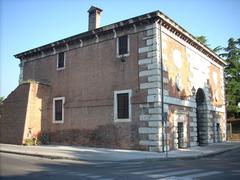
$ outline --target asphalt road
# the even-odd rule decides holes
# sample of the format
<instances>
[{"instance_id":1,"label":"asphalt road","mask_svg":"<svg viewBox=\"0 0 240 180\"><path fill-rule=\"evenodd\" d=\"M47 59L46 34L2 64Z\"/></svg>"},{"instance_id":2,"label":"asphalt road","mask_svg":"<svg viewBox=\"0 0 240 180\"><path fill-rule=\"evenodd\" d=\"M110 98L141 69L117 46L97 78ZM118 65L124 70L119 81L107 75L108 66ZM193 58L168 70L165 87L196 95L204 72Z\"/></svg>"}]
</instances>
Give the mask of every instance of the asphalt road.
<instances>
[{"instance_id":1,"label":"asphalt road","mask_svg":"<svg viewBox=\"0 0 240 180\"><path fill-rule=\"evenodd\" d=\"M229 152L211 157L191 160L180 160L158 161L157 160L145 161L117 162L91 162L81 161L59 160L55 160L12 154L1 153L1 172L0 170L1 179L29 179L40 180L44 179L58 180L65 179L69 180L74 179L95 179L99 180L128 179L175 179L183 180L196 179L206 179L217 180L221 179L225 180L232 179L240 180L240 148Z\"/></svg>"}]
</instances>

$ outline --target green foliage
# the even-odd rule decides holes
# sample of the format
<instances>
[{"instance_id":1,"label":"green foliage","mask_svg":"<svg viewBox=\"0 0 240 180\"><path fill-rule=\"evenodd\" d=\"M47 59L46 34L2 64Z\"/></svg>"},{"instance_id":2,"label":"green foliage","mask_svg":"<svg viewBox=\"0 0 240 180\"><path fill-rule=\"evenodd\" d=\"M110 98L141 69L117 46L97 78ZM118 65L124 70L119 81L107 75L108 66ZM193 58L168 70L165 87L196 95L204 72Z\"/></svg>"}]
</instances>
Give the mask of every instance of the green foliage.
<instances>
[{"instance_id":1,"label":"green foliage","mask_svg":"<svg viewBox=\"0 0 240 180\"><path fill-rule=\"evenodd\" d=\"M2 104L5 98L3 96L1 97L0 98L0 104Z\"/></svg>"},{"instance_id":2,"label":"green foliage","mask_svg":"<svg viewBox=\"0 0 240 180\"><path fill-rule=\"evenodd\" d=\"M40 143L38 139L34 137L35 138L31 138L25 139L23 145L29 146L34 145L39 145Z\"/></svg>"},{"instance_id":3,"label":"green foliage","mask_svg":"<svg viewBox=\"0 0 240 180\"><path fill-rule=\"evenodd\" d=\"M212 49L212 51L219 54L219 56L223 58L227 63L227 67L226 65L224 75L225 77L225 87L227 103L227 116L230 118L240 118L240 108L237 103L240 103L240 38L238 39L230 38L228 41L228 46L225 48L218 46ZM203 44L209 48L209 44L207 44L207 40L206 36L200 35L202 36L196 36L196 39Z\"/></svg>"},{"instance_id":4,"label":"green foliage","mask_svg":"<svg viewBox=\"0 0 240 180\"><path fill-rule=\"evenodd\" d=\"M38 137L33 137L25 139L23 145L29 146L27 145L38 145L43 144L47 145L45 144L50 144L50 139L48 135L46 134L42 134L42 133L38 135L36 136Z\"/></svg>"},{"instance_id":5,"label":"green foliage","mask_svg":"<svg viewBox=\"0 0 240 180\"><path fill-rule=\"evenodd\" d=\"M220 46L218 46L212 49L212 51L216 53L220 53L220 50L221 52L224 48Z\"/></svg>"},{"instance_id":6,"label":"green foliage","mask_svg":"<svg viewBox=\"0 0 240 180\"><path fill-rule=\"evenodd\" d=\"M44 145L49 144L50 144L50 139L48 135L46 134L40 134L39 137L39 142L42 144L46 144Z\"/></svg>"},{"instance_id":7,"label":"green foliage","mask_svg":"<svg viewBox=\"0 0 240 180\"><path fill-rule=\"evenodd\" d=\"M206 36L200 35L202 36L196 36L195 38L200 42L206 46L209 47L209 44L207 44L207 40Z\"/></svg>"},{"instance_id":8,"label":"green foliage","mask_svg":"<svg viewBox=\"0 0 240 180\"><path fill-rule=\"evenodd\" d=\"M195 38L200 42L206 46L210 49L215 53L220 53L223 49L223 47L219 46L216 47L212 49L210 48L210 44L207 44L207 40L208 41L206 37L207 36L200 35L202 36L196 36Z\"/></svg>"},{"instance_id":9,"label":"green foliage","mask_svg":"<svg viewBox=\"0 0 240 180\"><path fill-rule=\"evenodd\" d=\"M239 108L238 104L240 101L240 38L235 40L236 39L230 38L228 41L228 46L222 50L225 52L219 55L223 58L224 58L227 63L227 65L225 68L225 84L226 98L228 103L227 106L227 114L229 118L239 118L240 116L240 106Z\"/></svg>"}]
</instances>

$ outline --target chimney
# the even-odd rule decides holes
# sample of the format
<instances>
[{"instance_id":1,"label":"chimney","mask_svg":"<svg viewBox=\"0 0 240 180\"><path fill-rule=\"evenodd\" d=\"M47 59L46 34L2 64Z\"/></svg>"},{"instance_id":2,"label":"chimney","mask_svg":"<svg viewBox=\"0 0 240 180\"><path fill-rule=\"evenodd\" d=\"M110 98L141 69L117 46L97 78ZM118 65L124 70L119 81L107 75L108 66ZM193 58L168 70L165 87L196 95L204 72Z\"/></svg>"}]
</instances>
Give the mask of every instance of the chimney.
<instances>
[{"instance_id":1,"label":"chimney","mask_svg":"<svg viewBox=\"0 0 240 180\"><path fill-rule=\"evenodd\" d=\"M89 10L88 11L89 15L88 30L92 30L97 28L100 27L100 14L102 11L102 9L92 6L91 6Z\"/></svg>"}]
</instances>

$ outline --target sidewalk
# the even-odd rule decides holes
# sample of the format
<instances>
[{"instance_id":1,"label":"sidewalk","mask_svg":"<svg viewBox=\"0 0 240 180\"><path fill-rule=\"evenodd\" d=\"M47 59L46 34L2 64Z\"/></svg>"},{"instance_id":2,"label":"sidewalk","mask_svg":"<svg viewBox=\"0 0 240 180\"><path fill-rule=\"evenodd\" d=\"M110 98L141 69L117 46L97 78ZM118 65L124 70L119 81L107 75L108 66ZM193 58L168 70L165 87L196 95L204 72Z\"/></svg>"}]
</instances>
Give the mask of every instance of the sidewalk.
<instances>
[{"instance_id":1,"label":"sidewalk","mask_svg":"<svg viewBox=\"0 0 240 180\"><path fill-rule=\"evenodd\" d=\"M121 161L142 160L157 159L162 160L166 160L166 153L149 152L143 151L126 150L114 149L96 148L77 146L71 146L51 145L31 146L27 146L4 144L0 144L0 152L28 155L34 156L43 157L54 159L69 159L76 160L99 161ZM181 149L174 151L168 152L168 159L192 159L210 156L218 154L232 150L236 148L240 148L240 142L226 142L222 143L211 144L203 147L198 146L185 149Z\"/></svg>"}]
</instances>

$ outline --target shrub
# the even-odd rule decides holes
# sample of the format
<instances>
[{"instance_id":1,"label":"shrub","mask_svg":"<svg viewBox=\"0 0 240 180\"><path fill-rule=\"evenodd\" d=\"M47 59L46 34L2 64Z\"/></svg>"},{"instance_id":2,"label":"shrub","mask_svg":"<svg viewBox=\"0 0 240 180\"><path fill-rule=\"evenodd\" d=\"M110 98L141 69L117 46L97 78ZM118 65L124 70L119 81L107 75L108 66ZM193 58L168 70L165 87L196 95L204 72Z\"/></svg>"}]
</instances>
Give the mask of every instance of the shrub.
<instances>
[{"instance_id":1,"label":"shrub","mask_svg":"<svg viewBox=\"0 0 240 180\"><path fill-rule=\"evenodd\" d=\"M35 145L46 144L50 144L50 139L48 135L46 134L38 134L37 137L34 137L25 139L23 145L28 145L26 146L31 145Z\"/></svg>"},{"instance_id":2,"label":"shrub","mask_svg":"<svg viewBox=\"0 0 240 180\"><path fill-rule=\"evenodd\" d=\"M50 144L50 139L48 135L46 134L40 134L38 140L39 138L39 142L42 144L46 144L44 145L49 144Z\"/></svg>"},{"instance_id":3,"label":"shrub","mask_svg":"<svg viewBox=\"0 0 240 180\"><path fill-rule=\"evenodd\" d=\"M29 146L32 145L36 145L40 144L39 140L36 138L35 137L31 138L25 139L23 145Z\"/></svg>"}]
</instances>

